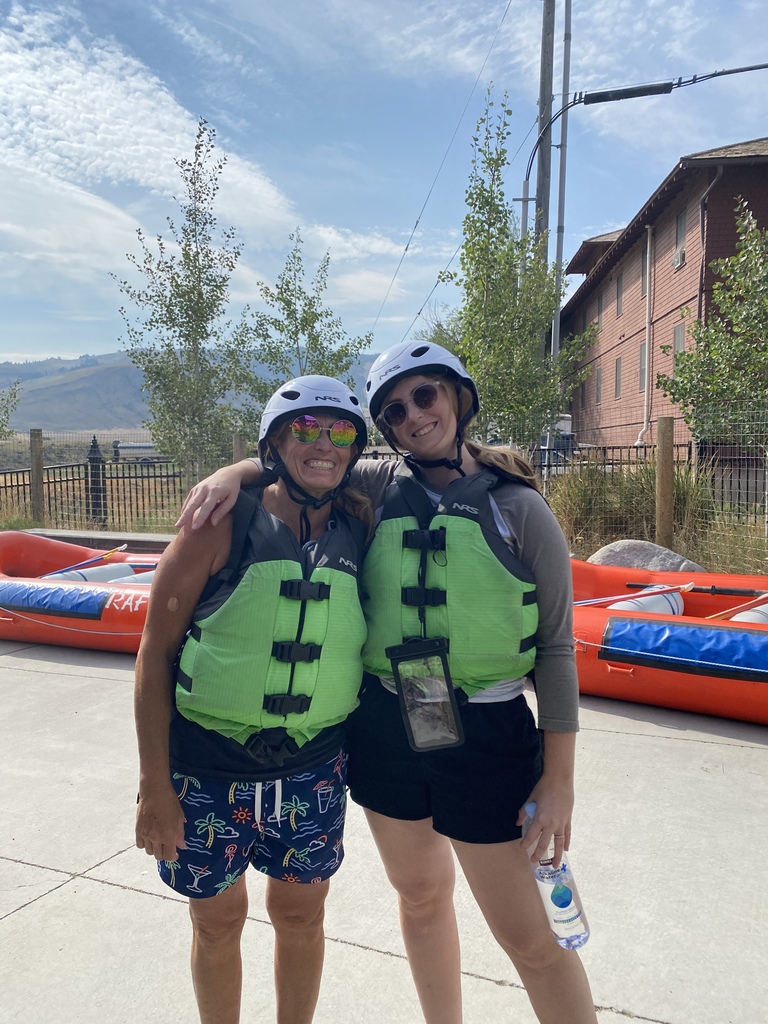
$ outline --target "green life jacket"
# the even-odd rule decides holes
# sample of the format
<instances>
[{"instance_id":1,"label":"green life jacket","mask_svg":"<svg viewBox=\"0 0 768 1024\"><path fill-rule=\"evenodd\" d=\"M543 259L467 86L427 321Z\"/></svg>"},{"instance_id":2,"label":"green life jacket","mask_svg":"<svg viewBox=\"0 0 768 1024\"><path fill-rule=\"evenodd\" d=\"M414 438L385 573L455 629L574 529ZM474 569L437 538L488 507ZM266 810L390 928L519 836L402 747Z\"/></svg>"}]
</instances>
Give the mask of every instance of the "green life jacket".
<instances>
[{"instance_id":1,"label":"green life jacket","mask_svg":"<svg viewBox=\"0 0 768 1024\"><path fill-rule=\"evenodd\" d=\"M362 524L334 510L335 527L326 531L313 547L302 550L294 534L283 522L265 510L253 493L243 490L233 513L233 534L228 565L211 578L195 610L192 625L181 651L176 673L176 707L188 719L244 744L256 759L269 758L279 764L325 728L343 721L356 706L362 674L361 648L367 633L358 592L358 571L363 555L365 530Z\"/></svg>"},{"instance_id":2,"label":"green life jacket","mask_svg":"<svg viewBox=\"0 0 768 1024\"><path fill-rule=\"evenodd\" d=\"M449 664L453 683L469 696L499 681L524 677L534 666L538 611L534 578L499 534L488 494L502 482L512 480L490 469L451 482L436 510L408 467L400 466L385 494L382 516L364 563L363 578L368 635L362 654L366 670L389 678L393 674L384 649L413 637L446 637L449 642Z\"/></svg>"}]
</instances>

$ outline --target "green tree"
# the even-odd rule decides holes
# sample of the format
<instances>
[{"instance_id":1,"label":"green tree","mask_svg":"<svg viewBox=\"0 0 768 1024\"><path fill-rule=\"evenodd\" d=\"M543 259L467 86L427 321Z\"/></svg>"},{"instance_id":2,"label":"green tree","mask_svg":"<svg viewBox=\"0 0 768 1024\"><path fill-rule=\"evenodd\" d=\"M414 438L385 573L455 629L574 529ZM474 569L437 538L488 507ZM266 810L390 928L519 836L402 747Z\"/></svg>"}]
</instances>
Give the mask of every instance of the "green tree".
<instances>
[{"instance_id":1,"label":"green tree","mask_svg":"<svg viewBox=\"0 0 768 1024\"><path fill-rule=\"evenodd\" d=\"M545 240L535 243L531 235L521 237L513 210L505 196L504 177L509 165L507 148L511 113L505 93L500 110L496 112L489 88L484 112L478 121L472 141L471 173L465 195L467 210L463 224L464 239L460 256L461 272L454 277L464 293L456 317L443 317L433 339L457 337L456 351L476 381L482 397L483 415L478 428L486 438L491 432L524 444L537 441L550 416L558 414L582 378L575 365L587 346L585 337L565 339L555 360L547 355L545 342L562 297L556 289L554 268L547 264Z\"/></svg>"},{"instance_id":2,"label":"green tree","mask_svg":"<svg viewBox=\"0 0 768 1024\"><path fill-rule=\"evenodd\" d=\"M673 375L657 374L657 387L682 409L685 420L696 437L712 441L738 438L768 444L768 231L760 229L745 200L739 199L736 208L737 245L735 255L712 262L711 267L717 276L712 289L712 307L705 321L695 320L687 331L694 344L694 348L675 353ZM672 347L664 345L661 350L668 353Z\"/></svg>"},{"instance_id":3,"label":"green tree","mask_svg":"<svg viewBox=\"0 0 768 1024\"><path fill-rule=\"evenodd\" d=\"M331 256L326 252L309 287L304 286L305 274L302 253L302 240L298 229L289 236L293 245L274 288L262 283L259 287L260 295L269 312L259 312L255 324L256 342L253 357L273 375L255 392L262 401L288 378L308 374L323 374L344 380L350 387L354 387L354 379L350 372L363 350L370 346L371 334L348 339L340 321L323 302ZM244 378L243 385L250 383Z\"/></svg>"},{"instance_id":4,"label":"green tree","mask_svg":"<svg viewBox=\"0 0 768 1024\"><path fill-rule=\"evenodd\" d=\"M243 418L227 397L232 395L242 361L249 365L248 353L252 343L252 319L246 306L235 324L228 318L229 282L242 252L233 228L220 229L213 208L226 158L214 159L215 132L202 118L198 125L193 158L176 160L183 186L181 197L176 198L183 219L179 227L168 217L169 241L158 235L153 245L139 228L137 233L142 255L128 254L128 260L144 279L143 288L116 278L119 288L140 311L133 316L121 308L127 331L126 354L143 371L150 415L146 423L158 448L198 475L231 450L231 434Z\"/></svg>"},{"instance_id":5,"label":"green tree","mask_svg":"<svg viewBox=\"0 0 768 1024\"><path fill-rule=\"evenodd\" d=\"M9 422L18 405L20 398L20 382L17 380L4 389L0 390L0 439L6 439L12 436L14 432L9 427Z\"/></svg>"}]
</instances>

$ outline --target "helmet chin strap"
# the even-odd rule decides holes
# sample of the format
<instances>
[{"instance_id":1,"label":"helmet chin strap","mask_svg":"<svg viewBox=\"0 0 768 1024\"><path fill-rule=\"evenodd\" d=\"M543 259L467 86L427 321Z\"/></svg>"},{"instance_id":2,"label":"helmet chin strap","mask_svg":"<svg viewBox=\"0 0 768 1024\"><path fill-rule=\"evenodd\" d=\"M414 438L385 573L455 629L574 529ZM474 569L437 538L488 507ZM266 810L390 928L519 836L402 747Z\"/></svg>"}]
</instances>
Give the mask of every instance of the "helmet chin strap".
<instances>
[{"instance_id":1,"label":"helmet chin strap","mask_svg":"<svg viewBox=\"0 0 768 1024\"><path fill-rule=\"evenodd\" d=\"M462 476L466 475L461 467L463 438L459 434L457 437L457 455L455 459L451 459L445 458L437 460L428 460L418 459L410 453L402 453L405 462L414 469L425 468L429 469L443 467L457 471Z\"/></svg>"},{"instance_id":2,"label":"helmet chin strap","mask_svg":"<svg viewBox=\"0 0 768 1024\"><path fill-rule=\"evenodd\" d=\"M391 447L418 474L418 469L446 468L457 471L463 478L467 474L461 469L462 461L462 449L464 442L464 428L471 418L471 410L461 418L457 425L456 446L457 450L456 459L445 458L437 460L418 459L410 453L400 451L390 437L387 438ZM458 408L461 408L461 383L457 382L456 388Z\"/></svg>"},{"instance_id":3,"label":"helmet chin strap","mask_svg":"<svg viewBox=\"0 0 768 1024\"><path fill-rule=\"evenodd\" d=\"M341 482L332 490L322 497L318 498L305 490L290 476L284 463L270 446L274 461L272 469L276 476L284 480L289 498L301 507L300 520L300 532L299 541L302 548L311 538L311 524L309 520L308 509L318 510L328 503L333 501L340 491L347 486L349 478L349 469Z\"/></svg>"}]
</instances>

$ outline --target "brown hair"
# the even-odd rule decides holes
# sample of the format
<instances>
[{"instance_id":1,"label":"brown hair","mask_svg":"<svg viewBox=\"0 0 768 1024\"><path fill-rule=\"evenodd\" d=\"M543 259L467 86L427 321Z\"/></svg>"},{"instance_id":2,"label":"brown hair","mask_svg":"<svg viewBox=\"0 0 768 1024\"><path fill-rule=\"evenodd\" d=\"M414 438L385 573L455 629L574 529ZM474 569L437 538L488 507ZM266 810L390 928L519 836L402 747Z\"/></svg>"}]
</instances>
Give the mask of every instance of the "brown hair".
<instances>
[{"instance_id":1,"label":"brown hair","mask_svg":"<svg viewBox=\"0 0 768 1024\"><path fill-rule=\"evenodd\" d=\"M334 508L338 508L347 515L360 521L367 527L367 541L372 538L375 527L375 521L372 503L369 498L357 489L346 486L341 490L332 503Z\"/></svg>"}]
</instances>

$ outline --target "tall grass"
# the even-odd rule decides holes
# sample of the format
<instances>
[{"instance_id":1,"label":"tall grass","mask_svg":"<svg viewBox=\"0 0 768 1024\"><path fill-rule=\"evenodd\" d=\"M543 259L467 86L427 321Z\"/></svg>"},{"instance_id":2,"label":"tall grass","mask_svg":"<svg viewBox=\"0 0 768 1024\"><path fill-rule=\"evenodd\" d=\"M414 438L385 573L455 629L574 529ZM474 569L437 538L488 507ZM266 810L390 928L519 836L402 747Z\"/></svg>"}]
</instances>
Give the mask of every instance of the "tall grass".
<instances>
[{"instance_id":1,"label":"tall grass","mask_svg":"<svg viewBox=\"0 0 768 1024\"><path fill-rule=\"evenodd\" d=\"M574 471L553 480L548 500L564 532L572 553L578 558L586 558L604 545L622 539L655 541L656 507L656 467L653 459L616 470L587 460ZM768 574L768 544L762 515L719 511L713 502L706 470L678 462L674 468L673 547L675 551L712 571L747 574Z\"/></svg>"}]
</instances>

